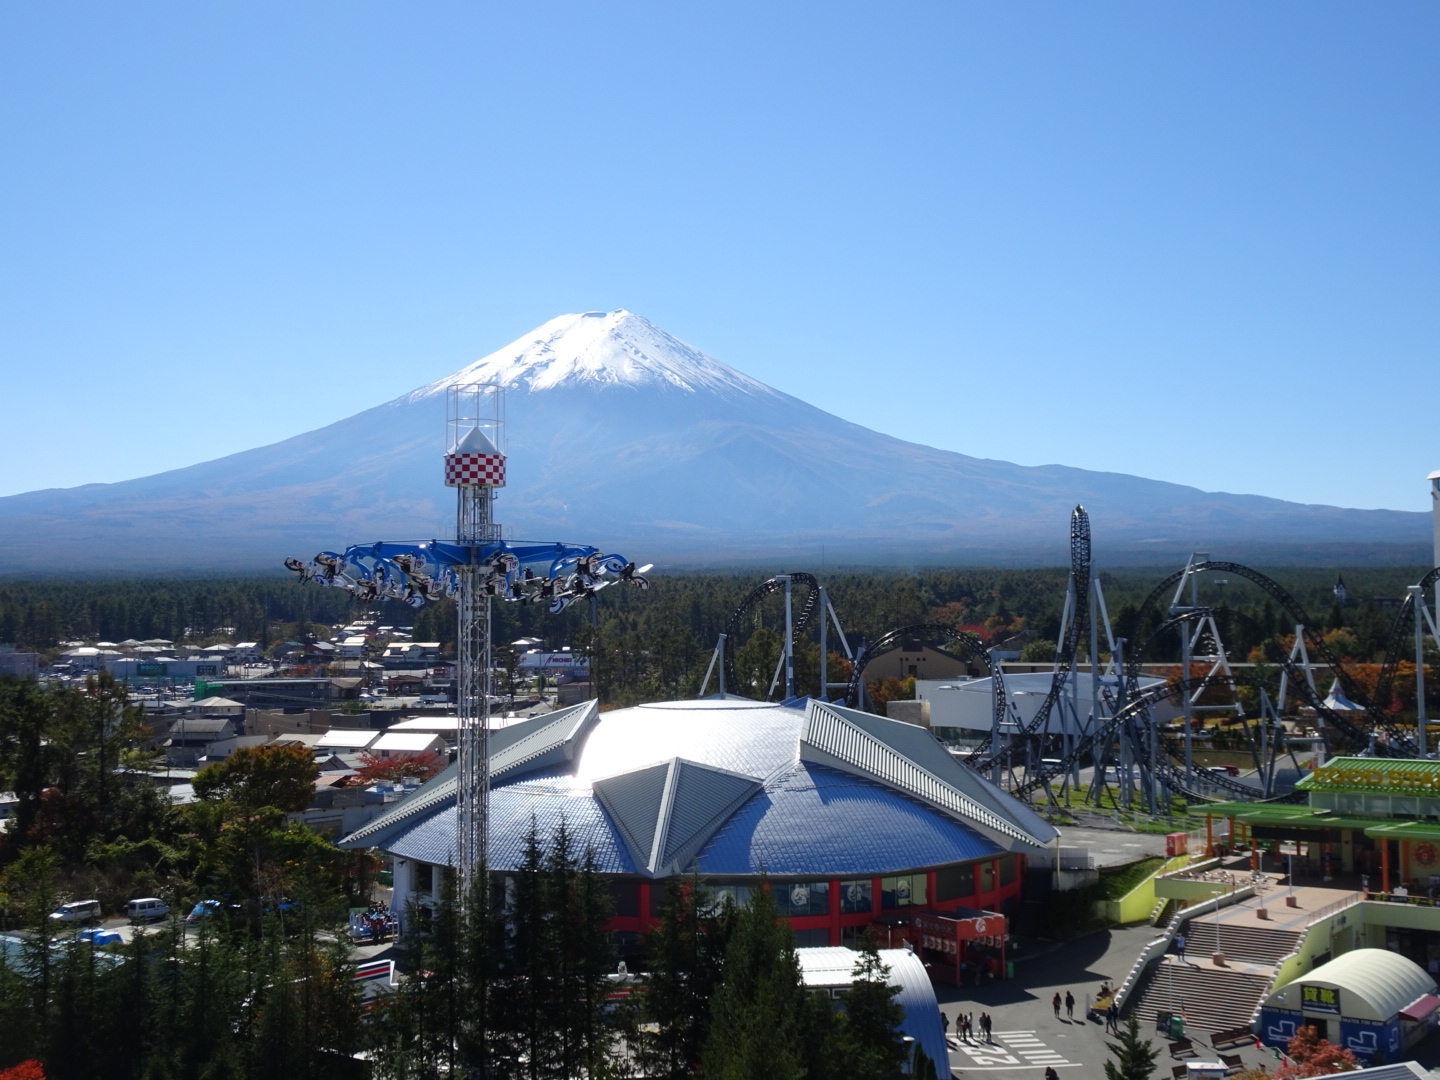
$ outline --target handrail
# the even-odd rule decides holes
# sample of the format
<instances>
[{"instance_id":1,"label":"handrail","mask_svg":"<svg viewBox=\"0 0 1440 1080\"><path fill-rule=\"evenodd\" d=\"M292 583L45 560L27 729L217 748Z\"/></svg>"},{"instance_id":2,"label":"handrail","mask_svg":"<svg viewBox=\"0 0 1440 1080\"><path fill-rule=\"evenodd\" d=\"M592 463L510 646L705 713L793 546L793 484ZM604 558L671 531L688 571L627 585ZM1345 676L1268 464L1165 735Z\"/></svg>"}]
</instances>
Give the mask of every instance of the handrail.
<instances>
[{"instance_id":1,"label":"handrail","mask_svg":"<svg viewBox=\"0 0 1440 1080\"><path fill-rule=\"evenodd\" d=\"M1275 971L1260 998L1252 1014L1251 1023L1252 1030L1259 1021L1262 1008L1269 996L1279 989L1277 982L1286 962L1297 956L1303 949L1309 933L1322 921L1357 904L1365 902L1367 898L1363 892L1357 892L1348 895L1318 910L1306 924L1295 944L1295 948L1280 958L1276 963Z\"/></svg>"},{"instance_id":2,"label":"handrail","mask_svg":"<svg viewBox=\"0 0 1440 1080\"><path fill-rule=\"evenodd\" d=\"M1220 907L1236 903L1256 893L1254 884L1244 884L1180 911L1161 937L1154 939L1145 947L1116 993L1113 1000L1118 1010L1122 1010L1148 967L1166 953L1180 927L1196 916L1204 914L1207 907L1218 912Z\"/></svg>"}]
</instances>

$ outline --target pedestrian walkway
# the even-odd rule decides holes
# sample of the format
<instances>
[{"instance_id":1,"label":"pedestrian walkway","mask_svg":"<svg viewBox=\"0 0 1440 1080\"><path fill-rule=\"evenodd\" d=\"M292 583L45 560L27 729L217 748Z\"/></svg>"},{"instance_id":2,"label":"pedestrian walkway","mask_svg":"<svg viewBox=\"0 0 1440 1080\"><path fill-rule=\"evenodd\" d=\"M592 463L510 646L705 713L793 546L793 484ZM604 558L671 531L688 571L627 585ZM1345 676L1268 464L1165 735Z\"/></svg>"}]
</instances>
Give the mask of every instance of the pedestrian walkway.
<instances>
[{"instance_id":1,"label":"pedestrian walkway","mask_svg":"<svg viewBox=\"0 0 1440 1080\"><path fill-rule=\"evenodd\" d=\"M953 1036L949 1037L952 1070L965 1074L975 1071L998 1071L1033 1070L1046 1067L1061 1068L1083 1068L1083 1062L1069 1060L1065 1054L1053 1049L1040 1038L1036 1030L997 1031L992 1042L965 1042Z\"/></svg>"}]
</instances>

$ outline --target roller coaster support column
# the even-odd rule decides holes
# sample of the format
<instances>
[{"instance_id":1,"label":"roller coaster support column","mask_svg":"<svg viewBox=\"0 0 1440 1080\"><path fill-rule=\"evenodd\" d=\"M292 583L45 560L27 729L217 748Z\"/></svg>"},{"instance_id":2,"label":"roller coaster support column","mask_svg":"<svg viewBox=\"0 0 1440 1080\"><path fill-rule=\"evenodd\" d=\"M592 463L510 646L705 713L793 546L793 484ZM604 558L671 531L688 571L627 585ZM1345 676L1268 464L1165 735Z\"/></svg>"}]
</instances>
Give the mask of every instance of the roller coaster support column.
<instances>
[{"instance_id":1,"label":"roller coaster support column","mask_svg":"<svg viewBox=\"0 0 1440 1080\"><path fill-rule=\"evenodd\" d=\"M1427 721L1425 709L1425 684L1424 639L1427 624L1432 637L1440 646L1440 633L1424 599L1422 585L1411 585L1408 590L1412 598L1412 606L1415 612L1415 653L1417 692L1417 717L1418 751L1420 757L1427 757Z\"/></svg>"},{"instance_id":2,"label":"roller coaster support column","mask_svg":"<svg viewBox=\"0 0 1440 1080\"><path fill-rule=\"evenodd\" d=\"M785 697L788 701L796 696L793 647L792 581L791 575L785 575L785 643L784 647L785 669Z\"/></svg>"},{"instance_id":3,"label":"roller coaster support column","mask_svg":"<svg viewBox=\"0 0 1440 1080\"><path fill-rule=\"evenodd\" d=\"M828 681L828 627L832 622L840 637L841 647L846 658L853 663L855 659L838 617L830 601L825 586L820 586L821 626L820 630L821 698L829 701L831 689L848 689L848 682L834 683Z\"/></svg>"},{"instance_id":4,"label":"roller coaster support column","mask_svg":"<svg viewBox=\"0 0 1440 1080\"><path fill-rule=\"evenodd\" d=\"M703 680L700 692L702 698L705 694L711 674L715 671L718 663L719 672L718 676L719 686L719 694L723 697L725 693L724 677L725 673L723 659L727 634L721 633L718 638L717 645Z\"/></svg>"},{"instance_id":5,"label":"roller coaster support column","mask_svg":"<svg viewBox=\"0 0 1440 1080\"><path fill-rule=\"evenodd\" d=\"M1428 479L1430 483L1432 500L1433 546L1433 565L1440 568L1440 469L1428 475ZM1437 587L1434 610L1434 623L1440 623L1440 588Z\"/></svg>"}]
</instances>

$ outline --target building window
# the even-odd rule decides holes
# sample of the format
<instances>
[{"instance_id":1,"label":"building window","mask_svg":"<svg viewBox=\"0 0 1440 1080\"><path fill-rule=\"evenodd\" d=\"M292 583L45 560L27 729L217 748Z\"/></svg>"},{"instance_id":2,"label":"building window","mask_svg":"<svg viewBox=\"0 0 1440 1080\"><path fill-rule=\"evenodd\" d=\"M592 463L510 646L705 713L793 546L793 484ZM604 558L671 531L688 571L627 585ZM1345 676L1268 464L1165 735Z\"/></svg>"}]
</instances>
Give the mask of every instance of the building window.
<instances>
[{"instance_id":1,"label":"building window","mask_svg":"<svg viewBox=\"0 0 1440 1080\"><path fill-rule=\"evenodd\" d=\"M416 862L414 864L413 880L415 892L428 894L433 893L434 882L433 865L426 863Z\"/></svg>"},{"instance_id":2,"label":"building window","mask_svg":"<svg viewBox=\"0 0 1440 1080\"><path fill-rule=\"evenodd\" d=\"M772 893L775 898L779 914L788 917L796 917L825 915L829 914L829 881L789 883L772 883Z\"/></svg>"},{"instance_id":3,"label":"building window","mask_svg":"<svg viewBox=\"0 0 1440 1080\"><path fill-rule=\"evenodd\" d=\"M620 879L611 881L610 887L614 902L613 915L620 917L634 917L639 915L639 885L637 881Z\"/></svg>"},{"instance_id":4,"label":"building window","mask_svg":"<svg viewBox=\"0 0 1440 1080\"><path fill-rule=\"evenodd\" d=\"M995 887L995 881L994 866L993 862L988 860L980 864L980 892L985 893L993 891Z\"/></svg>"},{"instance_id":5,"label":"building window","mask_svg":"<svg viewBox=\"0 0 1440 1080\"><path fill-rule=\"evenodd\" d=\"M839 882L840 898L840 910L842 914L867 914L873 912L873 884L870 879Z\"/></svg>"},{"instance_id":6,"label":"building window","mask_svg":"<svg viewBox=\"0 0 1440 1080\"><path fill-rule=\"evenodd\" d=\"M1017 874L1017 859L1013 854L1004 856L999 860L1000 866L1000 884L1002 888L1015 882Z\"/></svg>"},{"instance_id":7,"label":"building window","mask_svg":"<svg viewBox=\"0 0 1440 1080\"><path fill-rule=\"evenodd\" d=\"M737 908L744 906L748 903L752 887L744 885L706 883L706 888L709 894L709 904L706 909L706 913L713 914L719 912L728 898ZM777 902L779 897L777 891Z\"/></svg>"},{"instance_id":8,"label":"building window","mask_svg":"<svg viewBox=\"0 0 1440 1080\"><path fill-rule=\"evenodd\" d=\"M975 890L975 877L973 864L946 867L937 871L936 878L936 901L951 901L972 896Z\"/></svg>"},{"instance_id":9,"label":"building window","mask_svg":"<svg viewBox=\"0 0 1440 1080\"><path fill-rule=\"evenodd\" d=\"M891 909L907 906L922 906L927 904L927 875L923 873L882 878L882 908Z\"/></svg>"},{"instance_id":10,"label":"building window","mask_svg":"<svg viewBox=\"0 0 1440 1080\"><path fill-rule=\"evenodd\" d=\"M829 945L829 930L824 928L817 929L803 929L794 931L797 946L802 948L825 947Z\"/></svg>"}]
</instances>

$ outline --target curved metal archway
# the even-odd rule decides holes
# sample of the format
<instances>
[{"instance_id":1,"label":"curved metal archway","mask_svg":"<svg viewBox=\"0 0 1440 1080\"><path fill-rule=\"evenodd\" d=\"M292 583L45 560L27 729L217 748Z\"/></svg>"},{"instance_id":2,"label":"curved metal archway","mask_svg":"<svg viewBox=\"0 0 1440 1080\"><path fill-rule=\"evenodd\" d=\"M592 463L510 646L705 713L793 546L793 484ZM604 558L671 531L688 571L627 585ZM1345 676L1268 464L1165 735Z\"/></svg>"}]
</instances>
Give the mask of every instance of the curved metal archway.
<instances>
[{"instance_id":1,"label":"curved metal archway","mask_svg":"<svg viewBox=\"0 0 1440 1080\"><path fill-rule=\"evenodd\" d=\"M983 667L986 672L993 675L991 659L982 640L974 634L938 624L915 624L889 631L873 642L869 643L855 659L846 694L846 704L853 708L860 708L864 670L872 660L907 640L944 640L955 646L960 658ZM996 683L996 714L1003 718L1006 705L1003 683Z\"/></svg>"},{"instance_id":2,"label":"curved metal archway","mask_svg":"<svg viewBox=\"0 0 1440 1080\"><path fill-rule=\"evenodd\" d=\"M732 613L727 628L723 661L726 687L739 687L734 661L741 629L745 619L758 604L767 597L785 589L787 577L791 585L793 604L795 586L801 586L807 590L803 601L792 618L791 648L799 643L819 607L821 593L818 580L813 574L799 572L772 577L751 590Z\"/></svg>"}]
</instances>

